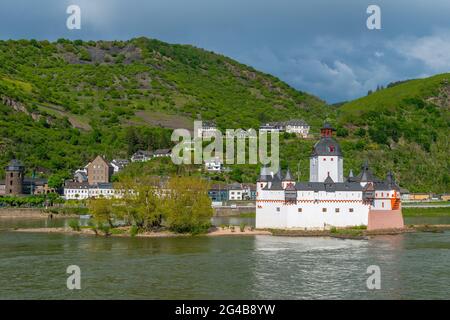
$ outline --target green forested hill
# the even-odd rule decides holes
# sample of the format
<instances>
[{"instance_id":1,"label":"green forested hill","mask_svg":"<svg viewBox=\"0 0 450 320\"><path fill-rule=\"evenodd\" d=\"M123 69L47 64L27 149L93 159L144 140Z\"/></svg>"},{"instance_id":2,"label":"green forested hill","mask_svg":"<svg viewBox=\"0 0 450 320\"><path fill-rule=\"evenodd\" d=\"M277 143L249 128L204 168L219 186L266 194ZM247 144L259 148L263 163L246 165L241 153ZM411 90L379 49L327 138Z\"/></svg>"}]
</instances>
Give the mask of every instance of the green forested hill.
<instances>
[{"instance_id":1,"label":"green forested hill","mask_svg":"<svg viewBox=\"0 0 450 320\"><path fill-rule=\"evenodd\" d=\"M357 148L361 146L362 154L355 154L356 160L365 157L371 159L378 172L385 172L387 168L393 168L401 182L412 191L421 191L450 192L450 182L450 74L441 74L429 78L406 81L345 104L338 109L337 121L345 138L345 144L347 148Z\"/></svg>"},{"instance_id":2,"label":"green forested hill","mask_svg":"<svg viewBox=\"0 0 450 320\"><path fill-rule=\"evenodd\" d=\"M327 108L322 100L305 93L297 91L274 77L257 71L226 57L187 45L173 45L154 40L141 38L123 42L91 42L60 40L55 43L44 41L0 41L0 139L0 164L4 164L13 156L24 160L28 168L42 167L52 172L74 168L84 163L97 152L110 157L125 157L138 148L155 148L167 146L171 131L157 128L191 128L194 119L215 120L221 128L257 127L261 121L303 118L318 125Z\"/></svg>"},{"instance_id":3,"label":"green forested hill","mask_svg":"<svg viewBox=\"0 0 450 320\"><path fill-rule=\"evenodd\" d=\"M173 45L140 37L129 41L91 42L60 40L55 43L44 41L0 41L0 166L15 157L24 161L29 171L35 170L47 176L53 175L58 181L99 153L111 157L126 157L139 148L160 148L170 146L170 133L172 128L191 128L193 119L215 120L220 128L257 128L261 122L301 118L312 124L312 131L316 134L324 120L330 121L338 130L338 138L345 153L345 173L352 169L356 172L364 159L368 158L377 174L384 175L388 169L393 169L402 185L412 191L449 192L450 188L448 138L449 133L450 75L439 75L428 79L407 81L340 106L328 106L318 98L296 90L274 77L257 71L224 56L186 45ZM309 154L315 140L302 140L286 135L281 138L281 155L283 167L290 166L293 172L299 168L303 179L308 177ZM255 181L258 166L234 166L228 178L233 180Z\"/></svg>"}]
</instances>

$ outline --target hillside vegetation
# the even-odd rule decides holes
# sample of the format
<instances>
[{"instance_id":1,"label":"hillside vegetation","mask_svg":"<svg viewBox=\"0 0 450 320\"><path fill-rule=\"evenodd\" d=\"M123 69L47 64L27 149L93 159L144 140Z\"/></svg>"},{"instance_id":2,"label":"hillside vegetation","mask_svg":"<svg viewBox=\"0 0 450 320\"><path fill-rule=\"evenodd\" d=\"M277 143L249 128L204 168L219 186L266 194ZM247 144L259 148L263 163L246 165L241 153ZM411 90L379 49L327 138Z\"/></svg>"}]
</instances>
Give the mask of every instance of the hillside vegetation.
<instances>
[{"instance_id":1,"label":"hillside vegetation","mask_svg":"<svg viewBox=\"0 0 450 320\"><path fill-rule=\"evenodd\" d=\"M306 119L318 125L321 116L327 109L324 102L308 94L295 90L276 78L262 73L223 56L187 45L173 45L140 37L129 41L91 42L60 40L55 43L44 41L0 41L0 145L1 153L0 164L4 165L13 156L24 160L28 168L37 168L44 172L69 171L86 162L97 152L108 157L127 157L138 148L151 149L169 146L170 128L192 128L194 119L215 120L221 128L257 127L261 121L286 120L294 117Z\"/></svg>"},{"instance_id":2,"label":"hillside vegetation","mask_svg":"<svg viewBox=\"0 0 450 320\"><path fill-rule=\"evenodd\" d=\"M128 157L138 149L154 149L171 146L170 135L173 128L191 128L195 119L214 120L220 128L257 128L261 123L299 118L311 124L315 138L323 121L330 121L337 129L337 135L345 156L345 175L352 169L356 175L364 159L369 159L375 173L382 177L389 169L393 170L402 186L414 191L450 192L449 137L450 75L445 74L425 79L401 82L354 101L330 107L317 97L296 90L271 75L264 74L224 56L187 45L174 45L151 39L139 38L128 41L105 41L91 42L60 40L54 43L46 41L0 41L0 165L4 165L13 157L23 160L30 175L33 170L39 175L50 177L53 183L58 184L75 169L85 164L99 153L109 158ZM305 140L286 134L281 137L281 161L283 168L290 167L293 173L299 172L302 179L308 179L309 155L315 139ZM229 174L209 177L214 180L254 182L260 169L255 165L235 165ZM157 174L198 172L197 168L175 168L169 164L160 167L149 164Z\"/></svg>"}]
</instances>

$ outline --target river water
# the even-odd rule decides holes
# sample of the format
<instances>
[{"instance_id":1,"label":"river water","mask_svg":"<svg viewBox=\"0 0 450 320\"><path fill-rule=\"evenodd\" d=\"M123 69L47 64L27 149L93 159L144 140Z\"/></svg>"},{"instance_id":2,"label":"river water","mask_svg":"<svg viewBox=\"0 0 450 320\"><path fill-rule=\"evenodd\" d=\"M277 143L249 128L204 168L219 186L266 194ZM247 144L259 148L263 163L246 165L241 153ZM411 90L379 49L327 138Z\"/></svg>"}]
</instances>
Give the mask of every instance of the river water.
<instances>
[{"instance_id":1,"label":"river water","mask_svg":"<svg viewBox=\"0 0 450 320\"><path fill-rule=\"evenodd\" d=\"M186 237L174 238L112 238L56 234L17 233L5 230L14 227L54 227L68 224L66 220L10 220L0 219L0 299L7 299L450 299L450 233L419 233L377 237L367 240L343 240L331 238L304 238L261 236ZM70 265L78 265L81 269L81 290L67 290L66 285L66 268ZM381 273L381 290L369 290L366 285L367 268L372 265L380 266ZM407 219L406 223L450 223L449 218L420 219ZM242 220L234 218L221 218L216 224L239 224ZM255 221L247 218L244 223L251 225Z\"/></svg>"}]
</instances>

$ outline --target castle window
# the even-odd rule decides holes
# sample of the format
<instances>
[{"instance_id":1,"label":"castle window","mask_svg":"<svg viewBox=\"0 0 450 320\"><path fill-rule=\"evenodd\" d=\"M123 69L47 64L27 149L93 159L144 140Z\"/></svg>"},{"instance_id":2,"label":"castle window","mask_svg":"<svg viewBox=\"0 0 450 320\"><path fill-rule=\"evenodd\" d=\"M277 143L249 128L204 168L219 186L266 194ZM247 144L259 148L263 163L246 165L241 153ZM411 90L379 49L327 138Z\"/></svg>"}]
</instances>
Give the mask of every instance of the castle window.
<instances>
[{"instance_id":1,"label":"castle window","mask_svg":"<svg viewBox=\"0 0 450 320\"><path fill-rule=\"evenodd\" d=\"M280 212L280 207L277 207L276 210L278 212Z\"/></svg>"},{"instance_id":2,"label":"castle window","mask_svg":"<svg viewBox=\"0 0 450 320\"><path fill-rule=\"evenodd\" d=\"M384 202L382 202L382 208L384 208Z\"/></svg>"},{"instance_id":3,"label":"castle window","mask_svg":"<svg viewBox=\"0 0 450 320\"><path fill-rule=\"evenodd\" d=\"M334 158L331 158L331 161L334 161Z\"/></svg>"},{"instance_id":4,"label":"castle window","mask_svg":"<svg viewBox=\"0 0 450 320\"><path fill-rule=\"evenodd\" d=\"M323 158L323 161L326 161L326 158Z\"/></svg>"},{"instance_id":5,"label":"castle window","mask_svg":"<svg viewBox=\"0 0 450 320\"><path fill-rule=\"evenodd\" d=\"M302 212L302 208L298 208L298 212L301 213Z\"/></svg>"},{"instance_id":6,"label":"castle window","mask_svg":"<svg viewBox=\"0 0 450 320\"><path fill-rule=\"evenodd\" d=\"M354 209L353 208L349 208L349 212L354 212Z\"/></svg>"},{"instance_id":7,"label":"castle window","mask_svg":"<svg viewBox=\"0 0 450 320\"><path fill-rule=\"evenodd\" d=\"M335 208L335 212L338 213L340 212L340 209L339 208Z\"/></svg>"},{"instance_id":8,"label":"castle window","mask_svg":"<svg viewBox=\"0 0 450 320\"><path fill-rule=\"evenodd\" d=\"M327 208L322 208L322 212L327 212Z\"/></svg>"},{"instance_id":9,"label":"castle window","mask_svg":"<svg viewBox=\"0 0 450 320\"><path fill-rule=\"evenodd\" d=\"M13 173L11 171L10 175L11 179L13 177Z\"/></svg>"}]
</instances>

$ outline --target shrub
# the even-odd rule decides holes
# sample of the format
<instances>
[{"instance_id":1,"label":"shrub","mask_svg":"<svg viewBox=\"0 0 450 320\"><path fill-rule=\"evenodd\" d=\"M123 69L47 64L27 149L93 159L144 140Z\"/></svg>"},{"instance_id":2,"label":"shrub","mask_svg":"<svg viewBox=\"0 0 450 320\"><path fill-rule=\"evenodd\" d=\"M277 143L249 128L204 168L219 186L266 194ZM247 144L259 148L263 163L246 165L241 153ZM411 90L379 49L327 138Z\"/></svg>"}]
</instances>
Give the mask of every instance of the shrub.
<instances>
[{"instance_id":1,"label":"shrub","mask_svg":"<svg viewBox=\"0 0 450 320\"><path fill-rule=\"evenodd\" d=\"M240 230L241 232L245 232L245 225L246 227L245 223L241 223L240 226Z\"/></svg>"},{"instance_id":2,"label":"shrub","mask_svg":"<svg viewBox=\"0 0 450 320\"><path fill-rule=\"evenodd\" d=\"M138 233L138 227L136 225L132 225L130 229L130 233L131 237L135 237Z\"/></svg>"},{"instance_id":3,"label":"shrub","mask_svg":"<svg viewBox=\"0 0 450 320\"><path fill-rule=\"evenodd\" d=\"M97 228L102 232L103 232L105 236L107 236L111 235L110 229L111 229L109 225L101 224L99 224Z\"/></svg>"},{"instance_id":4,"label":"shrub","mask_svg":"<svg viewBox=\"0 0 450 320\"><path fill-rule=\"evenodd\" d=\"M80 231L81 229L80 225L78 220L70 220L69 223L69 227L74 231Z\"/></svg>"}]
</instances>

